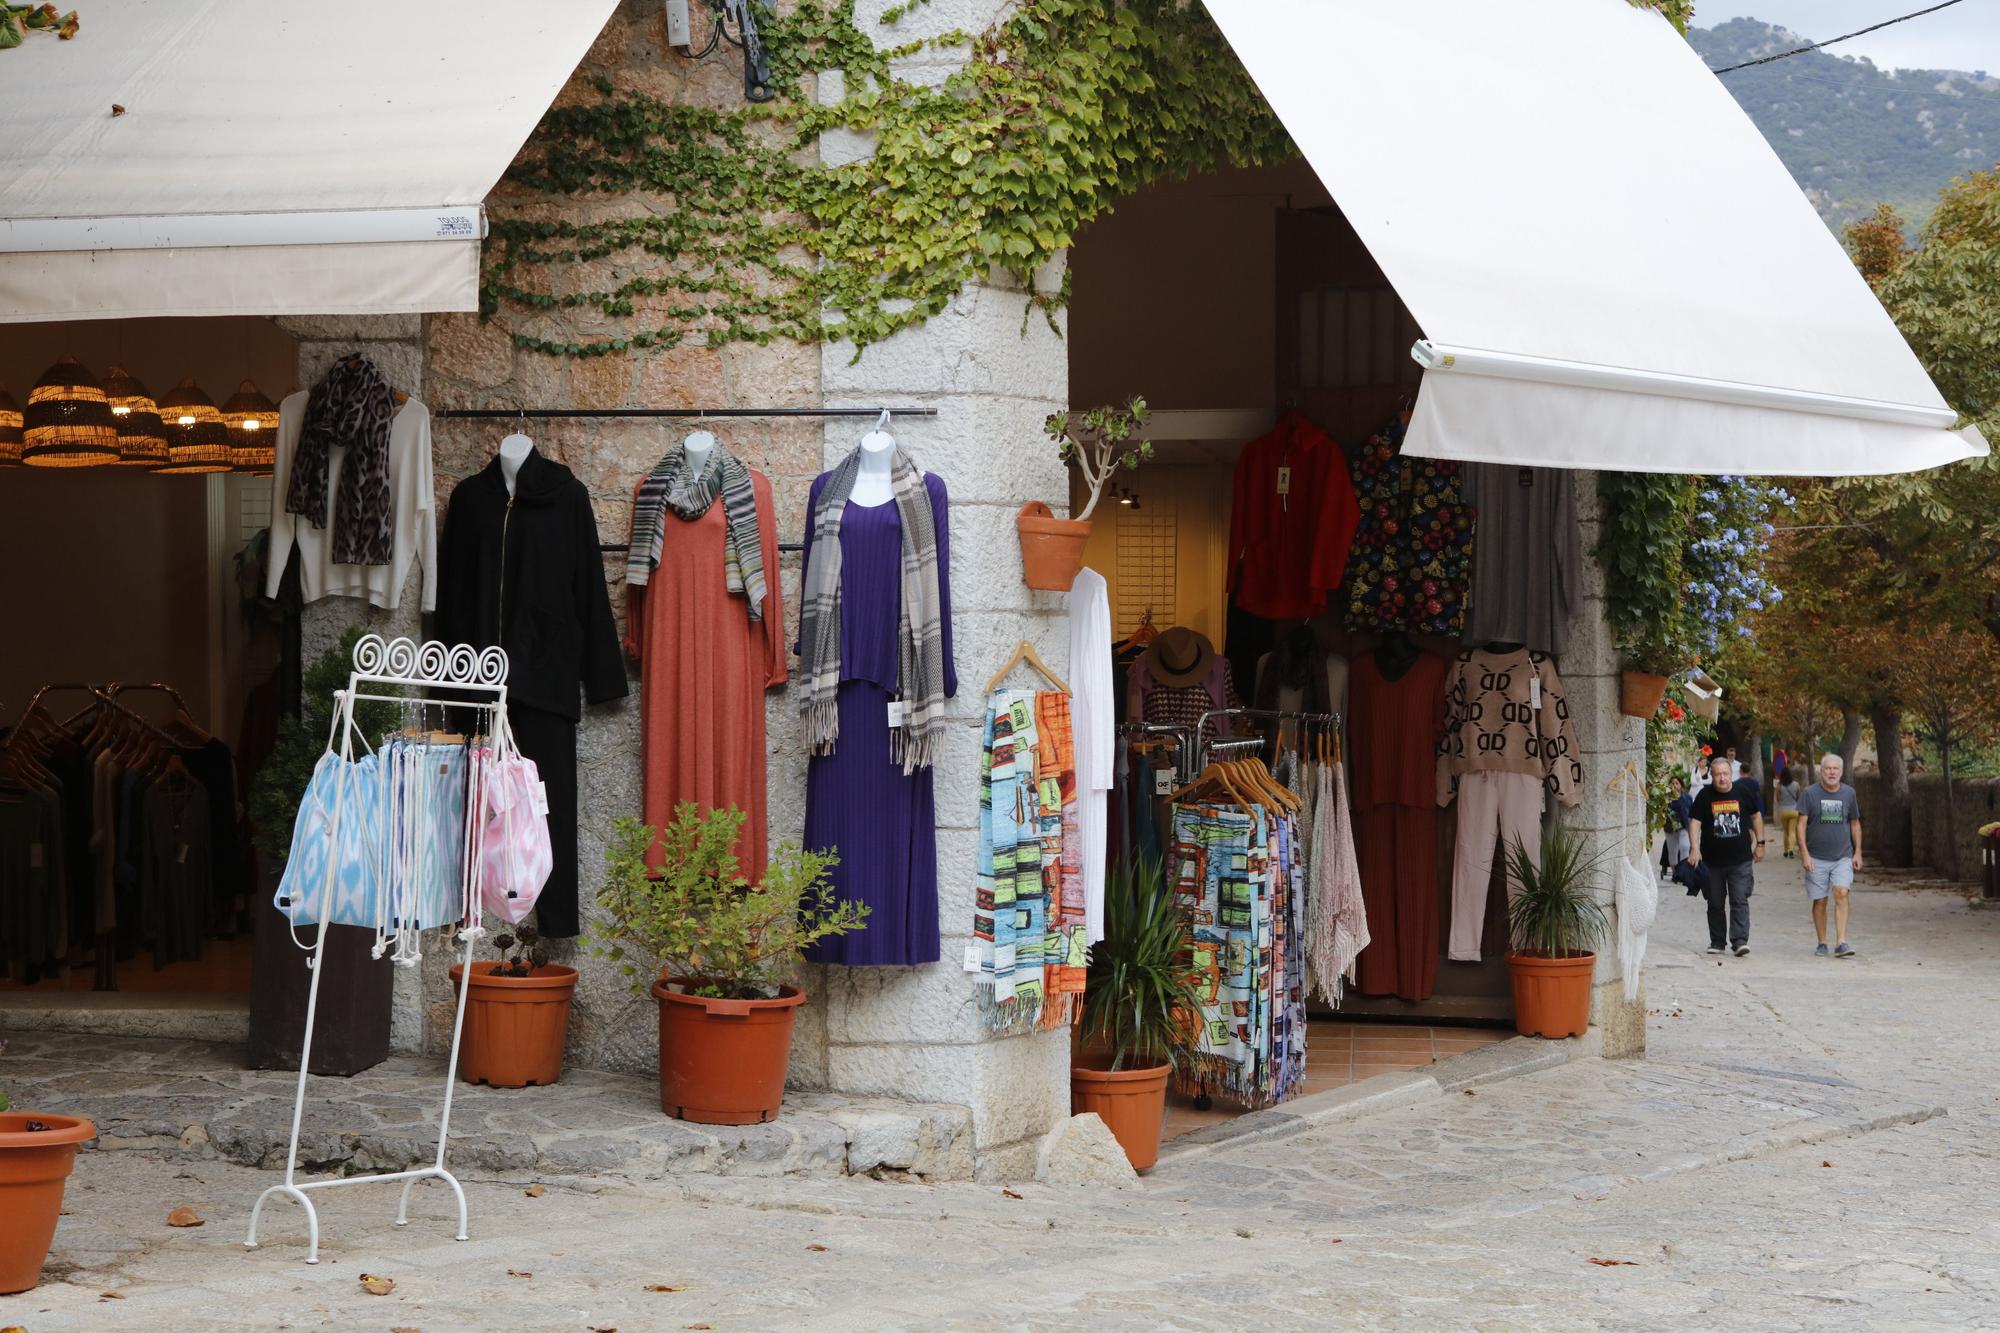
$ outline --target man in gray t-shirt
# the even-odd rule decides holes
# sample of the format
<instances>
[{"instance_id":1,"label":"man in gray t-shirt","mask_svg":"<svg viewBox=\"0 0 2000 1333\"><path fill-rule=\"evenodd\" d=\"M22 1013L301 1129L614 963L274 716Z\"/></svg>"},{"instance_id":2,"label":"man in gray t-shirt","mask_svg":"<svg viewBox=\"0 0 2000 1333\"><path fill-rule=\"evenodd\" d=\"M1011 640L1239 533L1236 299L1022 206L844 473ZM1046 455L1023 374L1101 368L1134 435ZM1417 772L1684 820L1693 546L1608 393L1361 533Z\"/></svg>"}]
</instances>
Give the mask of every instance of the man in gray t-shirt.
<instances>
[{"instance_id":1,"label":"man in gray t-shirt","mask_svg":"<svg viewBox=\"0 0 2000 1333\"><path fill-rule=\"evenodd\" d=\"M1818 942L1815 955L1827 957L1827 902L1832 897L1836 945L1831 953L1837 958L1853 957L1856 951L1846 942L1850 888L1855 870L1862 866L1862 837L1858 798L1854 788L1843 781L1844 762L1838 754L1827 754L1820 763L1820 783L1802 790L1798 798L1801 859Z\"/></svg>"}]
</instances>

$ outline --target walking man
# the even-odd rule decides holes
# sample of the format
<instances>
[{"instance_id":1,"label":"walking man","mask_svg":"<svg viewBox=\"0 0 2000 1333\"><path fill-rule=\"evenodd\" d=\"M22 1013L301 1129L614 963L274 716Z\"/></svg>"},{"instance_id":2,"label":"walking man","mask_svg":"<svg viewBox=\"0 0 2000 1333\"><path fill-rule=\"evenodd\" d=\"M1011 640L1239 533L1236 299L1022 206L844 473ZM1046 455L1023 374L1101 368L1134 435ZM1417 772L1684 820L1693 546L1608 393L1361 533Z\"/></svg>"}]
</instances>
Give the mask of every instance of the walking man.
<instances>
[{"instance_id":1,"label":"walking man","mask_svg":"<svg viewBox=\"0 0 2000 1333\"><path fill-rule=\"evenodd\" d=\"M1712 783L1695 793L1687 826L1690 843L1689 863L1696 868L1706 867L1703 890L1707 903L1711 955L1733 951L1738 958L1749 955L1749 902L1754 886L1753 862L1763 859L1763 818L1759 796L1752 784L1736 782L1732 763L1724 761L1711 765Z\"/></svg>"},{"instance_id":2,"label":"walking man","mask_svg":"<svg viewBox=\"0 0 2000 1333\"><path fill-rule=\"evenodd\" d=\"M1857 792L1843 781L1844 761L1837 753L1828 753L1820 762L1820 782L1798 797L1802 835L1800 854L1818 942L1815 956L1828 956L1828 897L1833 903L1835 957L1851 958L1857 953L1846 940L1849 910L1849 892L1855 870L1862 867L1862 834Z\"/></svg>"}]
</instances>

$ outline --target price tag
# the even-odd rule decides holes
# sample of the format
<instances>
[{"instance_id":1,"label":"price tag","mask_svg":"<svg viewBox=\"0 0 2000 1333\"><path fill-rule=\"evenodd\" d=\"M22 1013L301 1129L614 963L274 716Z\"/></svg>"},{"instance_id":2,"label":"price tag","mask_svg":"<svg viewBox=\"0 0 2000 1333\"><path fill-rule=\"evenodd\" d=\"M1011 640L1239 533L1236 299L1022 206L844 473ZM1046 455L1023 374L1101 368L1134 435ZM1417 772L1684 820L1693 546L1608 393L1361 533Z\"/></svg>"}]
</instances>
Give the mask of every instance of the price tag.
<instances>
[{"instance_id":1,"label":"price tag","mask_svg":"<svg viewBox=\"0 0 2000 1333\"><path fill-rule=\"evenodd\" d=\"M887 725L892 730L900 729L904 724L906 712L905 704L899 700L890 700L887 705Z\"/></svg>"},{"instance_id":2,"label":"price tag","mask_svg":"<svg viewBox=\"0 0 2000 1333\"><path fill-rule=\"evenodd\" d=\"M1170 796L1175 788L1174 777L1172 769L1157 769L1154 773L1154 791L1156 796Z\"/></svg>"},{"instance_id":3,"label":"price tag","mask_svg":"<svg viewBox=\"0 0 2000 1333\"><path fill-rule=\"evenodd\" d=\"M537 783L536 800L536 813L545 816L550 812L550 804L545 780Z\"/></svg>"},{"instance_id":4,"label":"price tag","mask_svg":"<svg viewBox=\"0 0 2000 1333\"><path fill-rule=\"evenodd\" d=\"M981 965L979 948L978 944L967 944L964 949L963 960L963 967L965 971L975 973L981 971Z\"/></svg>"},{"instance_id":5,"label":"price tag","mask_svg":"<svg viewBox=\"0 0 2000 1333\"><path fill-rule=\"evenodd\" d=\"M1289 494L1292 477L1292 468L1288 466L1282 466L1277 469L1277 493L1282 496Z\"/></svg>"},{"instance_id":6,"label":"price tag","mask_svg":"<svg viewBox=\"0 0 2000 1333\"><path fill-rule=\"evenodd\" d=\"M1531 709L1539 711L1542 706L1540 677L1536 676L1530 679L1530 695Z\"/></svg>"},{"instance_id":7,"label":"price tag","mask_svg":"<svg viewBox=\"0 0 2000 1333\"><path fill-rule=\"evenodd\" d=\"M189 845L186 843L180 843L177 848L176 861L176 865L185 865L186 863L189 850Z\"/></svg>"}]
</instances>

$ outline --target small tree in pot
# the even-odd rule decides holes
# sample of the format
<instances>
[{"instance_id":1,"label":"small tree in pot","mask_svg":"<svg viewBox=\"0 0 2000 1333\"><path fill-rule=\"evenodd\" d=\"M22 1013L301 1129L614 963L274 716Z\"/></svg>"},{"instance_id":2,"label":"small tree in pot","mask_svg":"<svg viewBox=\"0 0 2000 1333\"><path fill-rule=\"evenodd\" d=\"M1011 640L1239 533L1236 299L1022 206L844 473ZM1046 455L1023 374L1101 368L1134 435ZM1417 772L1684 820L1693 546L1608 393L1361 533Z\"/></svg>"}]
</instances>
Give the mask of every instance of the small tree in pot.
<instances>
[{"instance_id":1,"label":"small tree in pot","mask_svg":"<svg viewBox=\"0 0 2000 1333\"><path fill-rule=\"evenodd\" d=\"M78 1147L96 1136L94 1125L87 1120L69 1116L12 1112L7 1097L0 1093L0 1296L35 1288L55 1233L65 1187Z\"/></svg>"},{"instance_id":2,"label":"small tree in pot","mask_svg":"<svg viewBox=\"0 0 2000 1333\"><path fill-rule=\"evenodd\" d=\"M1082 564L1084 547L1091 532L1091 517L1110 477L1122 469L1131 469L1153 454L1153 447L1142 434L1150 413L1144 398L1134 397L1125 407L1101 406L1075 416L1064 411L1050 415L1045 422L1045 432L1057 444L1060 460L1077 468L1090 492L1076 519L1056 519L1050 506L1042 501L1028 501L1017 514L1017 531L1021 545L1025 582L1030 588L1059 591L1069 589Z\"/></svg>"},{"instance_id":3,"label":"small tree in pot","mask_svg":"<svg viewBox=\"0 0 2000 1333\"><path fill-rule=\"evenodd\" d=\"M573 967L550 962L548 945L530 925L506 927L492 939L500 959L473 963L459 1059L460 1075L467 1081L497 1087L548 1086L559 1079L577 973ZM454 989L460 984L462 966L454 963L449 972Z\"/></svg>"},{"instance_id":4,"label":"small tree in pot","mask_svg":"<svg viewBox=\"0 0 2000 1333\"><path fill-rule=\"evenodd\" d=\"M1507 874L1514 890L1508 911L1513 950L1507 955L1519 1031L1524 1035L1558 1038L1580 1035L1587 1030L1595 952L1609 928L1605 910L1591 891L1589 876L1604 857L1586 855L1582 835L1559 823L1543 831L1539 864L1522 841L1515 840L1507 851Z\"/></svg>"},{"instance_id":5,"label":"small tree in pot","mask_svg":"<svg viewBox=\"0 0 2000 1333\"><path fill-rule=\"evenodd\" d=\"M1095 1112L1111 1128L1135 1169L1146 1170L1157 1160L1164 1117L1167 1082L1199 998L1187 965L1188 928L1172 895L1163 888L1158 864L1146 861L1113 867L1105 888L1105 938L1093 947L1084 1000L1083 1050L1072 1066L1072 1113Z\"/></svg>"},{"instance_id":6,"label":"small tree in pot","mask_svg":"<svg viewBox=\"0 0 2000 1333\"><path fill-rule=\"evenodd\" d=\"M667 1114L700 1123L741 1124L772 1120L780 1109L794 1016L806 995L793 981L805 950L819 940L864 928L868 907L839 899L826 875L838 858L787 844L774 850L761 881L753 885L741 875L734 850L746 816L736 807L704 813L687 801L663 830L627 817L616 821L607 879L597 898L609 919L591 936L593 953L618 963L635 990L649 994L660 1004L660 1095ZM645 968L627 953L657 962Z\"/></svg>"}]
</instances>

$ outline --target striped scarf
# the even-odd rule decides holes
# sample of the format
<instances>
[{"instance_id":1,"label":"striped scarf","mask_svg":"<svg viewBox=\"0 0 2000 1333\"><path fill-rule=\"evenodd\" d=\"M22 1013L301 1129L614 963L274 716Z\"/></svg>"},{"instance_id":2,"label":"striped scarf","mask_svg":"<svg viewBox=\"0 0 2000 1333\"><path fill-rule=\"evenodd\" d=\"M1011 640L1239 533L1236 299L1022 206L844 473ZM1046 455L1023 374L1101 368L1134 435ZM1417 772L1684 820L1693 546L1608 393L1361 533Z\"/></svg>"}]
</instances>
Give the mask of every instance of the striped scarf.
<instances>
[{"instance_id":1,"label":"striped scarf","mask_svg":"<svg viewBox=\"0 0 2000 1333\"><path fill-rule=\"evenodd\" d=\"M907 775L931 764L943 733L945 703L942 616L936 522L922 473L899 447L891 458L891 486L901 525L901 566L902 586L897 699L902 703L902 722L891 733L891 754ZM829 472L811 517L811 553L804 575L800 637L801 708L810 753L832 755L838 738L838 688L843 678L841 658L841 524L861 463L859 447Z\"/></svg>"},{"instance_id":2,"label":"striped scarf","mask_svg":"<svg viewBox=\"0 0 2000 1333\"><path fill-rule=\"evenodd\" d=\"M684 444L667 453L640 484L634 504L625 576L629 585L645 586L662 556L666 509L685 522L700 519L720 493L724 504L725 528L724 557L728 592L746 596L750 621L759 623L767 590L754 486L748 469L719 443L713 447L708 463L698 475L689 470Z\"/></svg>"}]
</instances>

